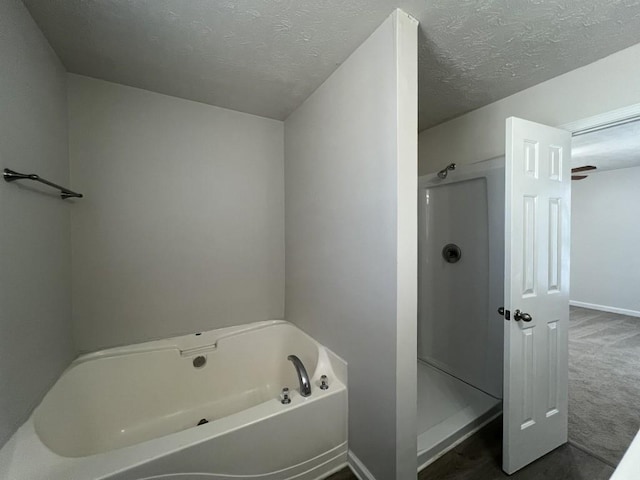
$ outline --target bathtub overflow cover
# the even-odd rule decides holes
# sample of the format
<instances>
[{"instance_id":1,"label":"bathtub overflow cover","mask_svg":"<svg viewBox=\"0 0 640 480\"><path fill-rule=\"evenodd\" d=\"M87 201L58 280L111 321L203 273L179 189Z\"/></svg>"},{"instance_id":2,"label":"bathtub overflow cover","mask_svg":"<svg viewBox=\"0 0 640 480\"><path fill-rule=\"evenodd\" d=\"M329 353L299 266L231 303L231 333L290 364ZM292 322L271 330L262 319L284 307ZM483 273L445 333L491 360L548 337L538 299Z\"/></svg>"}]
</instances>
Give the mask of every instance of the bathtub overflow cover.
<instances>
[{"instance_id":1,"label":"bathtub overflow cover","mask_svg":"<svg viewBox=\"0 0 640 480\"><path fill-rule=\"evenodd\" d=\"M195 357L193 360L193 366L196 368L201 368L205 366L206 362L207 361L205 356L200 355L200 356Z\"/></svg>"},{"instance_id":2,"label":"bathtub overflow cover","mask_svg":"<svg viewBox=\"0 0 640 480\"><path fill-rule=\"evenodd\" d=\"M442 255L445 261L449 263L454 263L458 262L461 258L462 253L460 248L456 244L451 243L444 246L442 251Z\"/></svg>"}]
</instances>

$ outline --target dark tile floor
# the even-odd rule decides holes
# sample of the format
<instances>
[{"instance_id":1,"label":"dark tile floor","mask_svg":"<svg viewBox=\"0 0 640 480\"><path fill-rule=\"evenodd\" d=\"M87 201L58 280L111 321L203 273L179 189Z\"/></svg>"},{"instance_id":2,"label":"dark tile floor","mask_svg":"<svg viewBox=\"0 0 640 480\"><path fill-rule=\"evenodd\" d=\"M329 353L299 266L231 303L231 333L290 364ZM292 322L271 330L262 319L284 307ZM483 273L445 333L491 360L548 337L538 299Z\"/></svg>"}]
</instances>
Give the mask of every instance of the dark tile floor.
<instances>
[{"instance_id":1,"label":"dark tile floor","mask_svg":"<svg viewBox=\"0 0 640 480\"><path fill-rule=\"evenodd\" d=\"M607 480L613 472L613 468L592 456L569 444L563 446L553 451L521 470L510 476L506 475L501 469L502 429L501 419L498 419L452 450L421 472L419 476L419 480L495 480L499 479L530 480Z\"/></svg>"},{"instance_id":2,"label":"dark tile floor","mask_svg":"<svg viewBox=\"0 0 640 480\"><path fill-rule=\"evenodd\" d=\"M357 477L351 472L349 468L345 468L339 472L327 478L327 480L357 480Z\"/></svg>"},{"instance_id":3,"label":"dark tile floor","mask_svg":"<svg viewBox=\"0 0 640 480\"><path fill-rule=\"evenodd\" d=\"M600 460L569 444L562 446L509 477L501 469L501 441L502 431L501 418L488 425L475 435L459 445L422 471L418 476L418 480L497 480L502 479L525 480L608 480L614 469ZM344 470L330 477L329 480L358 480L350 471Z\"/></svg>"}]
</instances>

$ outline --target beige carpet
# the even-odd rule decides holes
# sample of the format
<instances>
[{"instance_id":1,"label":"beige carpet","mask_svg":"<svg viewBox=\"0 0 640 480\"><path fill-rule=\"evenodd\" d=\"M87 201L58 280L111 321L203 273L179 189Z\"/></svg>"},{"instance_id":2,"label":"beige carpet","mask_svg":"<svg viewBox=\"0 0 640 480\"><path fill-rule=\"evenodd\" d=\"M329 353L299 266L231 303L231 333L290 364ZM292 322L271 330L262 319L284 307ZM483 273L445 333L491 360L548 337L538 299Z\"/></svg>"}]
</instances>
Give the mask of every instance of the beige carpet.
<instances>
[{"instance_id":1,"label":"beige carpet","mask_svg":"<svg viewBox=\"0 0 640 480\"><path fill-rule=\"evenodd\" d=\"M614 314L575 307L571 307L569 339L570 354L569 367L569 437L570 441L594 454L612 465L617 465L631 441L640 428L640 318Z\"/></svg>"}]
</instances>

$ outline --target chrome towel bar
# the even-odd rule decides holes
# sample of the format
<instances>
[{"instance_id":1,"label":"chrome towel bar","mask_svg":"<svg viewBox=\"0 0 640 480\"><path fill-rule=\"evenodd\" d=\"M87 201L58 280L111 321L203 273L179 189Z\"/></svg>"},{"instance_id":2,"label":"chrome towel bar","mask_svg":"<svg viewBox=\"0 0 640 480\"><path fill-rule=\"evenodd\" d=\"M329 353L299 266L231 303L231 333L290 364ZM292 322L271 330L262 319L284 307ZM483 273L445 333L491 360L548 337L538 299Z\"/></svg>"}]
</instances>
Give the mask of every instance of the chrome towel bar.
<instances>
[{"instance_id":1,"label":"chrome towel bar","mask_svg":"<svg viewBox=\"0 0 640 480\"><path fill-rule=\"evenodd\" d=\"M5 168L3 173L3 177L6 182L12 182L18 180L30 180L45 184L57 189L61 192L60 195L62 199L73 198L83 198L82 194L73 191L46 180L35 174L24 174Z\"/></svg>"}]
</instances>

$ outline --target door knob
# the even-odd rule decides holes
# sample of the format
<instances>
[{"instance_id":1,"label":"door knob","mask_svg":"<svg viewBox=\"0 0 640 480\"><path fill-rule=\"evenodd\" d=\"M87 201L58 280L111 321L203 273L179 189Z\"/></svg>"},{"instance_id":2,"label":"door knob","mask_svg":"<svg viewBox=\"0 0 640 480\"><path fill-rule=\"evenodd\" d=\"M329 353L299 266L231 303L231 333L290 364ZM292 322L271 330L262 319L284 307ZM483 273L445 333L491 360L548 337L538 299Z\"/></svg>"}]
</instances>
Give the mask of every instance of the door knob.
<instances>
[{"instance_id":1,"label":"door knob","mask_svg":"<svg viewBox=\"0 0 640 480\"><path fill-rule=\"evenodd\" d=\"M515 310L514 315L514 320L519 321L529 322L532 321L532 317L529 313L522 312L519 310Z\"/></svg>"},{"instance_id":2,"label":"door knob","mask_svg":"<svg viewBox=\"0 0 640 480\"><path fill-rule=\"evenodd\" d=\"M505 311L504 307L499 307L497 311L499 315L504 316L505 312Z\"/></svg>"}]
</instances>

